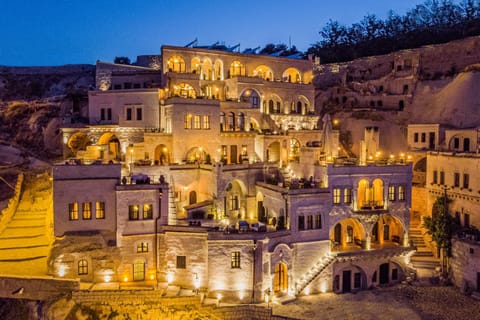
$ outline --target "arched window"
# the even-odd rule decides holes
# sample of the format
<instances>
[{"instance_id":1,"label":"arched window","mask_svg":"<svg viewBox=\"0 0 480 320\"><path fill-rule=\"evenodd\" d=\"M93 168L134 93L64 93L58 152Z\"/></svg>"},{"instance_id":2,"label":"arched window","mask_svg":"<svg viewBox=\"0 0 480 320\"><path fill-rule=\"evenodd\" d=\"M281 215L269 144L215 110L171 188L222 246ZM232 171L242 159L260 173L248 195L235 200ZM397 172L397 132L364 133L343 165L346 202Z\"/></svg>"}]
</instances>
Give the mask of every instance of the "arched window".
<instances>
[{"instance_id":1,"label":"arched window","mask_svg":"<svg viewBox=\"0 0 480 320\"><path fill-rule=\"evenodd\" d=\"M78 261L78 275L87 275L88 273L88 261L86 259L82 259Z\"/></svg>"},{"instance_id":2,"label":"arched window","mask_svg":"<svg viewBox=\"0 0 480 320\"><path fill-rule=\"evenodd\" d=\"M184 83L180 83L182 84L176 85L174 86L173 95L178 97L189 98L195 98L196 96L196 94L194 89L191 85Z\"/></svg>"},{"instance_id":3,"label":"arched window","mask_svg":"<svg viewBox=\"0 0 480 320\"><path fill-rule=\"evenodd\" d=\"M167 64L168 70L169 72L184 73L186 72L186 68L184 59L176 54L168 59Z\"/></svg>"},{"instance_id":4,"label":"arched window","mask_svg":"<svg viewBox=\"0 0 480 320\"><path fill-rule=\"evenodd\" d=\"M268 113L271 114L275 113L274 106L274 102L273 100L269 100L269 104Z\"/></svg>"},{"instance_id":5,"label":"arched window","mask_svg":"<svg viewBox=\"0 0 480 320\"><path fill-rule=\"evenodd\" d=\"M226 130L225 113L221 112L220 115L220 131L224 131Z\"/></svg>"},{"instance_id":6,"label":"arched window","mask_svg":"<svg viewBox=\"0 0 480 320\"><path fill-rule=\"evenodd\" d=\"M245 129L245 117L243 113L239 113L238 115L237 122L238 128L240 131L244 131Z\"/></svg>"},{"instance_id":7,"label":"arched window","mask_svg":"<svg viewBox=\"0 0 480 320\"><path fill-rule=\"evenodd\" d=\"M231 111L228 115L227 124L227 131L235 131L235 114L232 112Z\"/></svg>"},{"instance_id":8,"label":"arched window","mask_svg":"<svg viewBox=\"0 0 480 320\"><path fill-rule=\"evenodd\" d=\"M234 61L230 66L230 70L229 71L230 78L232 77L241 76L245 76L245 67L242 63L238 61Z\"/></svg>"}]
</instances>

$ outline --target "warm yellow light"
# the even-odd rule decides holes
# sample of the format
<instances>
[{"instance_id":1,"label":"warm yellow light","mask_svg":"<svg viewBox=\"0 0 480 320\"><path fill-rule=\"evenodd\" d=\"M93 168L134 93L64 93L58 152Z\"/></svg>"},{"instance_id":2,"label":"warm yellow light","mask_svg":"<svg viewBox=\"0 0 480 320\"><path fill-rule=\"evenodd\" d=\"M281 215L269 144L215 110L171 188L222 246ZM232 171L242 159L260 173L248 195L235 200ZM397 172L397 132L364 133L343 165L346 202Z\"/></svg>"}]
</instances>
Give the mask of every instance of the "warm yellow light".
<instances>
[{"instance_id":1,"label":"warm yellow light","mask_svg":"<svg viewBox=\"0 0 480 320\"><path fill-rule=\"evenodd\" d=\"M406 155L403 153L401 153L400 156L403 157Z\"/></svg>"},{"instance_id":2,"label":"warm yellow light","mask_svg":"<svg viewBox=\"0 0 480 320\"><path fill-rule=\"evenodd\" d=\"M155 278L154 274L150 274L150 280L154 280Z\"/></svg>"},{"instance_id":3,"label":"warm yellow light","mask_svg":"<svg viewBox=\"0 0 480 320\"><path fill-rule=\"evenodd\" d=\"M334 119L333 122L334 125L336 125L340 122L339 121L338 119Z\"/></svg>"},{"instance_id":4,"label":"warm yellow light","mask_svg":"<svg viewBox=\"0 0 480 320\"><path fill-rule=\"evenodd\" d=\"M325 293L327 290L327 286L326 281L322 281L320 285L320 292Z\"/></svg>"},{"instance_id":5,"label":"warm yellow light","mask_svg":"<svg viewBox=\"0 0 480 320\"><path fill-rule=\"evenodd\" d=\"M390 158L393 159L394 157L393 153L392 155L391 153Z\"/></svg>"},{"instance_id":6,"label":"warm yellow light","mask_svg":"<svg viewBox=\"0 0 480 320\"><path fill-rule=\"evenodd\" d=\"M62 264L59 268L58 272L58 276L60 277L64 277L65 275L65 268Z\"/></svg>"},{"instance_id":7,"label":"warm yellow light","mask_svg":"<svg viewBox=\"0 0 480 320\"><path fill-rule=\"evenodd\" d=\"M128 282L129 279L128 276L125 275L123 278L124 283L125 282Z\"/></svg>"},{"instance_id":8,"label":"warm yellow light","mask_svg":"<svg viewBox=\"0 0 480 320\"><path fill-rule=\"evenodd\" d=\"M219 302L222 298L222 295L223 294L219 293L217 295L217 299Z\"/></svg>"},{"instance_id":9,"label":"warm yellow light","mask_svg":"<svg viewBox=\"0 0 480 320\"><path fill-rule=\"evenodd\" d=\"M172 272L168 272L167 275L167 283L170 284L173 282L174 276Z\"/></svg>"},{"instance_id":10,"label":"warm yellow light","mask_svg":"<svg viewBox=\"0 0 480 320\"><path fill-rule=\"evenodd\" d=\"M64 144L67 144L68 142L68 137L66 136L64 136L63 139Z\"/></svg>"},{"instance_id":11,"label":"warm yellow light","mask_svg":"<svg viewBox=\"0 0 480 320\"><path fill-rule=\"evenodd\" d=\"M107 274L108 275L104 275L104 282L108 283L109 282L112 280L112 276Z\"/></svg>"},{"instance_id":12,"label":"warm yellow light","mask_svg":"<svg viewBox=\"0 0 480 320\"><path fill-rule=\"evenodd\" d=\"M200 277L199 279L198 275L195 275L194 282L194 286L196 290L197 288L197 291L200 287Z\"/></svg>"},{"instance_id":13,"label":"warm yellow light","mask_svg":"<svg viewBox=\"0 0 480 320\"><path fill-rule=\"evenodd\" d=\"M269 294L265 294L265 303L267 303L268 304L270 300L270 298Z\"/></svg>"}]
</instances>

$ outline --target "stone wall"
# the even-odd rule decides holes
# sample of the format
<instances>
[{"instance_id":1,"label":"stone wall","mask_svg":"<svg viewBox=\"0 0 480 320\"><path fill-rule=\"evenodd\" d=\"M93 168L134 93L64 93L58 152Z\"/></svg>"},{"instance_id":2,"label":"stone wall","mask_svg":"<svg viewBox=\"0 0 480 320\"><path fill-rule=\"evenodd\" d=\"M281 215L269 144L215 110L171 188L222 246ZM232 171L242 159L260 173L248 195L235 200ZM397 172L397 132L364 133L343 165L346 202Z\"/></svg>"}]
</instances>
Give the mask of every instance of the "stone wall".
<instances>
[{"instance_id":1,"label":"stone wall","mask_svg":"<svg viewBox=\"0 0 480 320\"><path fill-rule=\"evenodd\" d=\"M450 265L454 284L463 291L470 292L474 290L479 291L478 283L480 275L480 242L476 241L454 239L452 242L452 255Z\"/></svg>"}]
</instances>

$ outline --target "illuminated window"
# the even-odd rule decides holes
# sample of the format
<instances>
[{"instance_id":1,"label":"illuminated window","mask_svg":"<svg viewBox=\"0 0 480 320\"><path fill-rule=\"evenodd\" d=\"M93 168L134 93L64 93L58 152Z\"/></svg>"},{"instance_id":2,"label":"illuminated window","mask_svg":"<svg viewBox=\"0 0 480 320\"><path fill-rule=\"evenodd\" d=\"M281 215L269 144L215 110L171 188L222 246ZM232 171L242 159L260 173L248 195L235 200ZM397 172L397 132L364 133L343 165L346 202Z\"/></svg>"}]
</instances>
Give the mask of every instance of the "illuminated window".
<instances>
[{"instance_id":1,"label":"illuminated window","mask_svg":"<svg viewBox=\"0 0 480 320\"><path fill-rule=\"evenodd\" d=\"M196 129L201 129L200 120L200 115L196 115L192 118L194 118L194 123L193 128Z\"/></svg>"},{"instance_id":2,"label":"illuminated window","mask_svg":"<svg viewBox=\"0 0 480 320\"><path fill-rule=\"evenodd\" d=\"M390 201L394 201L396 200L395 187L396 186L389 186L388 191L388 198Z\"/></svg>"},{"instance_id":3,"label":"illuminated window","mask_svg":"<svg viewBox=\"0 0 480 320\"><path fill-rule=\"evenodd\" d=\"M210 129L210 117L208 115L204 115L203 118L203 129Z\"/></svg>"},{"instance_id":4,"label":"illuminated window","mask_svg":"<svg viewBox=\"0 0 480 320\"><path fill-rule=\"evenodd\" d=\"M405 199L405 187L403 186L398 186L398 200L400 201L404 201Z\"/></svg>"},{"instance_id":5,"label":"illuminated window","mask_svg":"<svg viewBox=\"0 0 480 320\"><path fill-rule=\"evenodd\" d=\"M96 204L95 212L96 214L96 219L104 219L105 217L105 204L106 203L97 201Z\"/></svg>"},{"instance_id":6,"label":"illuminated window","mask_svg":"<svg viewBox=\"0 0 480 320\"><path fill-rule=\"evenodd\" d=\"M86 259L82 259L78 261L78 275L87 275L88 273L88 261Z\"/></svg>"},{"instance_id":7,"label":"illuminated window","mask_svg":"<svg viewBox=\"0 0 480 320\"><path fill-rule=\"evenodd\" d=\"M91 202L84 202L82 205L82 217L84 220L88 220L92 219L91 204Z\"/></svg>"},{"instance_id":8,"label":"illuminated window","mask_svg":"<svg viewBox=\"0 0 480 320\"><path fill-rule=\"evenodd\" d=\"M238 251L236 251L231 253L231 268L240 268L240 252Z\"/></svg>"},{"instance_id":9,"label":"illuminated window","mask_svg":"<svg viewBox=\"0 0 480 320\"><path fill-rule=\"evenodd\" d=\"M322 227L322 218L321 214L318 214L314 216L315 221L314 222L314 228L317 229L321 229Z\"/></svg>"},{"instance_id":10,"label":"illuminated window","mask_svg":"<svg viewBox=\"0 0 480 320\"><path fill-rule=\"evenodd\" d=\"M469 188L469 174L463 174L463 188Z\"/></svg>"},{"instance_id":11,"label":"illuminated window","mask_svg":"<svg viewBox=\"0 0 480 320\"><path fill-rule=\"evenodd\" d=\"M177 256L176 259L176 268L179 269L186 269L186 256Z\"/></svg>"},{"instance_id":12,"label":"illuminated window","mask_svg":"<svg viewBox=\"0 0 480 320\"><path fill-rule=\"evenodd\" d=\"M333 203L336 204L340 204L341 200L341 189L339 188L334 188L333 191Z\"/></svg>"},{"instance_id":13,"label":"illuminated window","mask_svg":"<svg viewBox=\"0 0 480 320\"><path fill-rule=\"evenodd\" d=\"M345 188L344 191L344 203L346 204L350 204L352 201L352 189L350 188Z\"/></svg>"},{"instance_id":14,"label":"illuminated window","mask_svg":"<svg viewBox=\"0 0 480 320\"><path fill-rule=\"evenodd\" d=\"M130 205L128 206L129 212L129 220L138 220L139 218L139 205Z\"/></svg>"},{"instance_id":15,"label":"illuminated window","mask_svg":"<svg viewBox=\"0 0 480 320\"><path fill-rule=\"evenodd\" d=\"M151 204L144 204L143 207L143 219L152 219L153 217L153 205Z\"/></svg>"},{"instance_id":16,"label":"illuminated window","mask_svg":"<svg viewBox=\"0 0 480 320\"><path fill-rule=\"evenodd\" d=\"M143 253L148 252L148 243L146 242L141 242L137 244L137 253Z\"/></svg>"},{"instance_id":17,"label":"illuminated window","mask_svg":"<svg viewBox=\"0 0 480 320\"><path fill-rule=\"evenodd\" d=\"M192 115L190 114L188 114L184 116L184 129L191 129L192 127Z\"/></svg>"},{"instance_id":18,"label":"illuminated window","mask_svg":"<svg viewBox=\"0 0 480 320\"><path fill-rule=\"evenodd\" d=\"M73 202L75 203L69 203L69 219L72 220L77 220L79 219L78 212L78 202Z\"/></svg>"}]
</instances>

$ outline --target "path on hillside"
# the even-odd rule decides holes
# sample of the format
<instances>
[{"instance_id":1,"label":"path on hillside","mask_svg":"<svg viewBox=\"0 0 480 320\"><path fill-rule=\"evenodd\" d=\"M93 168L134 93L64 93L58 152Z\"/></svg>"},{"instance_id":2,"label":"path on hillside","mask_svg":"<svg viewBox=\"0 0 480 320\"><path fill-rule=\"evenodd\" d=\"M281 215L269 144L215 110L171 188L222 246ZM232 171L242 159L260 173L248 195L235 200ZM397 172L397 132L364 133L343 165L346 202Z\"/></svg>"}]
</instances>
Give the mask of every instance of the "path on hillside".
<instances>
[{"instance_id":1,"label":"path on hillside","mask_svg":"<svg viewBox=\"0 0 480 320\"><path fill-rule=\"evenodd\" d=\"M42 174L35 176L26 176L24 182L18 207L12 218L7 224L0 234L0 275L15 275L30 276L47 275L47 259L52 242L52 227L50 222L53 221L53 213L51 183L47 174Z\"/></svg>"}]
</instances>

